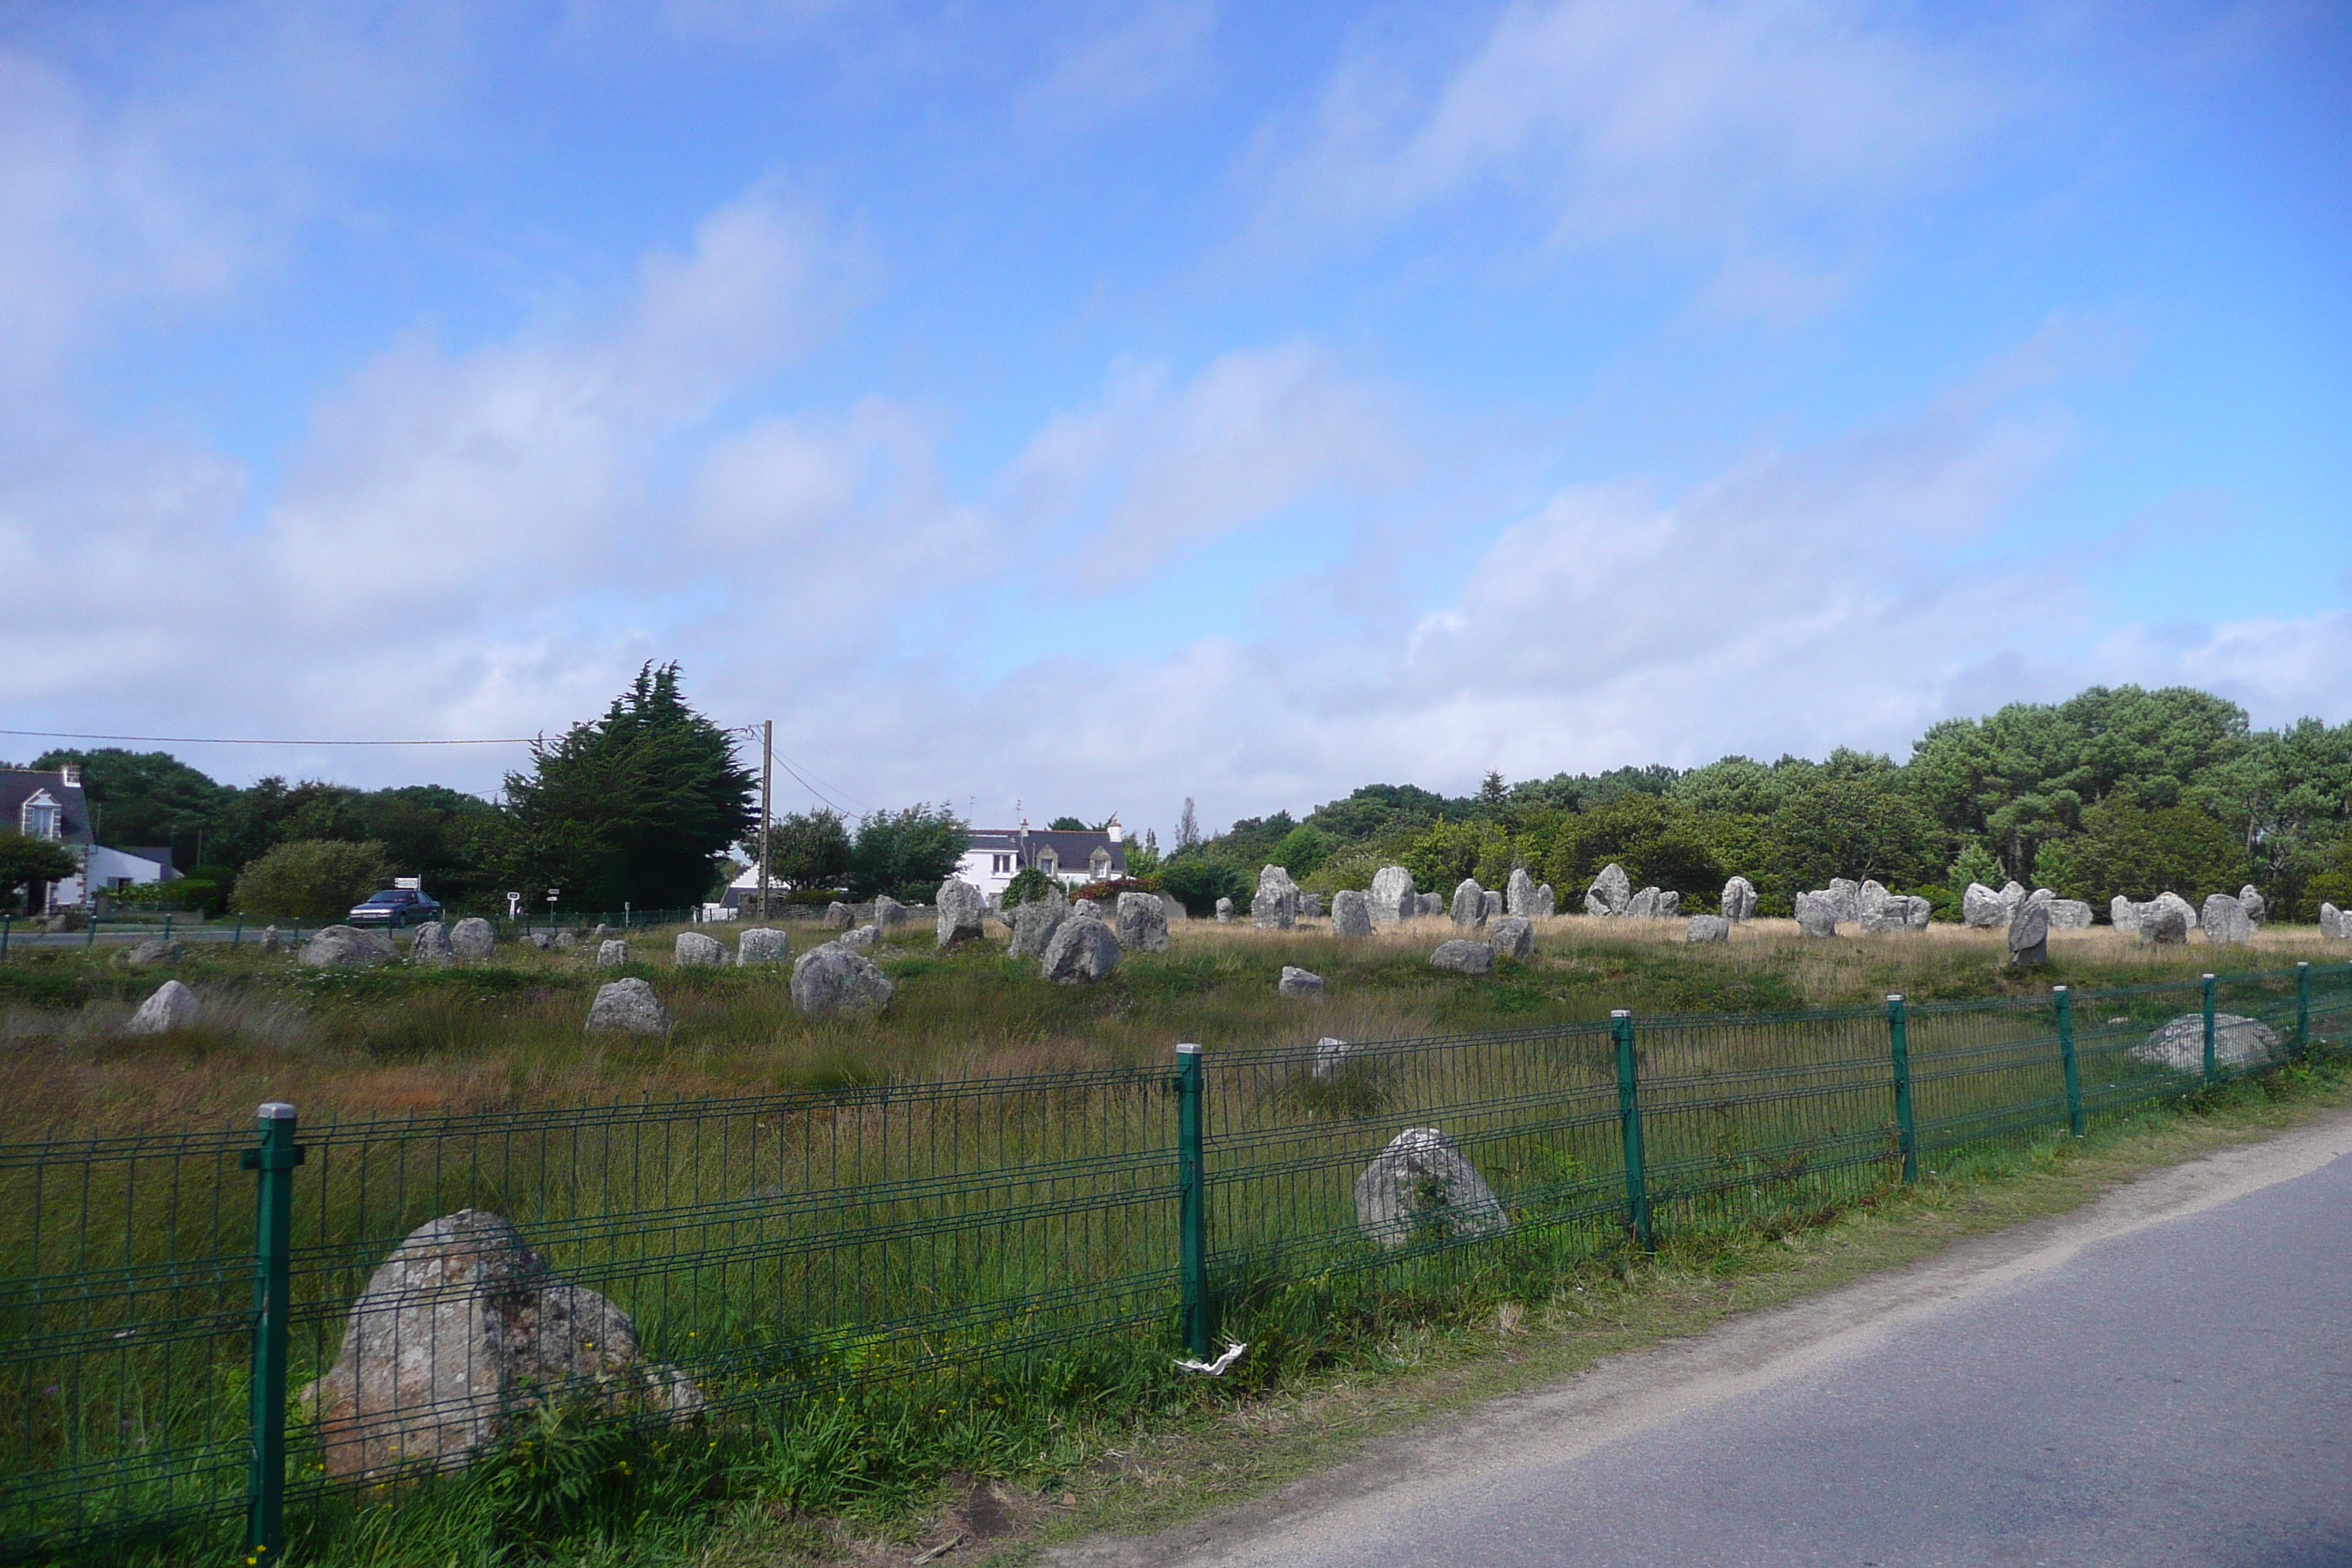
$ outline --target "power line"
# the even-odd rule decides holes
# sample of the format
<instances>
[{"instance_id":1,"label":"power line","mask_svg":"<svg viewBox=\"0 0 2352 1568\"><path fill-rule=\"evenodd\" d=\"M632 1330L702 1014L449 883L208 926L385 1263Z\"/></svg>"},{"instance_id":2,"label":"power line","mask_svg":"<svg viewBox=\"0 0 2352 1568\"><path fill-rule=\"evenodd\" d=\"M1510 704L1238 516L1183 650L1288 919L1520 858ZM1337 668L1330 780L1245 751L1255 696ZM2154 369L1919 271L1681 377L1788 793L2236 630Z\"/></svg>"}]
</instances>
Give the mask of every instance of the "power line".
<instances>
[{"instance_id":1,"label":"power line","mask_svg":"<svg viewBox=\"0 0 2352 1568\"><path fill-rule=\"evenodd\" d=\"M545 737L410 740L314 740L143 736L79 732L0 729L0 735L39 738L110 741L163 744L197 744L290 746L436 746L533 744Z\"/></svg>"}]
</instances>

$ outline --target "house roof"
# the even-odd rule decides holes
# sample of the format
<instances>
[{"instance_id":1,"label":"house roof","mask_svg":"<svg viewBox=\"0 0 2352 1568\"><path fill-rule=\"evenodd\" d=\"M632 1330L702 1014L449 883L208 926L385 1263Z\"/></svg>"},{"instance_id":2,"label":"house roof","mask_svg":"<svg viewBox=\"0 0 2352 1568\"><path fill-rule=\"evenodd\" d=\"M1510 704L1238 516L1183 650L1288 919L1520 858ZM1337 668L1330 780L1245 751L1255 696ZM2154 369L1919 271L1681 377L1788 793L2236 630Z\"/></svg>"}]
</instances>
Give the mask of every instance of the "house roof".
<instances>
[{"instance_id":1,"label":"house roof","mask_svg":"<svg viewBox=\"0 0 2352 1568\"><path fill-rule=\"evenodd\" d=\"M1125 843L1113 842L1108 831L1065 831L1015 828L971 831L968 837L968 851L1017 853L1020 866L1034 867L1041 853L1049 847L1061 867L1087 867L1097 849L1107 853L1109 870L1116 875L1124 875L1128 867Z\"/></svg>"},{"instance_id":2,"label":"house roof","mask_svg":"<svg viewBox=\"0 0 2352 1568\"><path fill-rule=\"evenodd\" d=\"M155 863L162 867L164 880L181 879L173 867L172 848L168 846L155 847L111 846L117 852Z\"/></svg>"},{"instance_id":3,"label":"house roof","mask_svg":"<svg viewBox=\"0 0 2352 1568\"><path fill-rule=\"evenodd\" d=\"M61 772L0 768L0 830L21 831L23 805L36 795L44 791L62 808L59 835L60 842L85 845L91 843L88 805L84 789L79 783L68 784Z\"/></svg>"}]
</instances>

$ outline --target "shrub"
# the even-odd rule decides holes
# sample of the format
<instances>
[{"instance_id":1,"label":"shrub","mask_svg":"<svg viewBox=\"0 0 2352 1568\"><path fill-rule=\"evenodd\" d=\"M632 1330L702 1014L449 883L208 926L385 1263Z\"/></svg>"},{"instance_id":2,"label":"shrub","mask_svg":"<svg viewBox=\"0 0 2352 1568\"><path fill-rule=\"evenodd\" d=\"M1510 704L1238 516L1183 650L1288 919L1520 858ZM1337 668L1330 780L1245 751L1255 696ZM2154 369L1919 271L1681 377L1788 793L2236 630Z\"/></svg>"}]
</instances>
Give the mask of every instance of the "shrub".
<instances>
[{"instance_id":1,"label":"shrub","mask_svg":"<svg viewBox=\"0 0 2352 1568\"><path fill-rule=\"evenodd\" d=\"M2246 880L2246 851L2236 832L2199 809L2179 806L2147 809L2127 803L2107 802L2084 811L2081 832L2043 845L2036 858L2040 879L2063 897L2084 900L2103 912L2116 894L2144 901L2169 889L2194 902L2213 891L2235 892Z\"/></svg>"},{"instance_id":2,"label":"shrub","mask_svg":"<svg viewBox=\"0 0 2352 1568\"><path fill-rule=\"evenodd\" d=\"M299 840L277 846L247 865L237 879L233 903L245 915L326 922L341 919L352 906L390 883L392 873L381 842L352 843L335 840Z\"/></svg>"},{"instance_id":3,"label":"shrub","mask_svg":"<svg viewBox=\"0 0 2352 1568\"><path fill-rule=\"evenodd\" d=\"M1002 896L1002 907L1007 910L1044 898L1056 888L1057 880L1034 867L1026 867L1013 878Z\"/></svg>"},{"instance_id":4,"label":"shrub","mask_svg":"<svg viewBox=\"0 0 2352 1568\"><path fill-rule=\"evenodd\" d=\"M1238 868L1224 860L1200 854L1181 855L1167 862L1160 875L1160 890L1174 895L1192 916L1212 915L1218 898L1232 898L1237 906L1245 905L1253 893L1253 884Z\"/></svg>"}]
</instances>

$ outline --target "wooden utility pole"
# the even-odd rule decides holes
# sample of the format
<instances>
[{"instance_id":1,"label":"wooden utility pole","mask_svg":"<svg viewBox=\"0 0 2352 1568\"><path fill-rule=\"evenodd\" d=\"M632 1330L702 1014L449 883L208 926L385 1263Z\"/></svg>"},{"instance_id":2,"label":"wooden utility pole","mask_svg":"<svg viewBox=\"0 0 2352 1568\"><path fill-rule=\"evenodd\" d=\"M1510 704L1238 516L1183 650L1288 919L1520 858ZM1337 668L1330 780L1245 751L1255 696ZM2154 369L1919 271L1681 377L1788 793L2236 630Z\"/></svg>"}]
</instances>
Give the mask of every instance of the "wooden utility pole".
<instances>
[{"instance_id":1,"label":"wooden utility pole","mask_svg":"<svg viewBox=\"0 0 2352 1568\"><path fill-rule=\"evenodd\" d=\"M760 915L763 921L769 917L770 851L772 825L772 720L762 721L761 822L760 842Z\"/></svg>"}]
</instances>

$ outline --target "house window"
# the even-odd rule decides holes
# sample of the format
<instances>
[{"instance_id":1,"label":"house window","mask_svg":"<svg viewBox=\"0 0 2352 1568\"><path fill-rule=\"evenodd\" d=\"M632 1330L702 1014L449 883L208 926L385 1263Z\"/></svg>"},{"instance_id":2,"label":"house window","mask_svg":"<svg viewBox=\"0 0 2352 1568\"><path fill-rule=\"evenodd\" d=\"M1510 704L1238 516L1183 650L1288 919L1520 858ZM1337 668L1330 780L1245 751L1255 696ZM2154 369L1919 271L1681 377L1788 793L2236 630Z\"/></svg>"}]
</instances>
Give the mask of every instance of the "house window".
<instances>
[{"instance_id":1,"label":"house window","mask_svg":"<svg viewBox=\"0 0 2352 1568\"><path fill-rule=\"evenodd\" d=\"M22 832L26 837L42 839L55 839L59 836L58 807L44 796L37 796L25 805L22 814Z\"/></svg>"},{"instance_id":2,"label":"house window","mask_svg":"<svg viewBox=\"0 0 2352 1568\"><path fill-rule=\"evenodd\" d=\"M1008 854L996 854L992 857L992 872L1000 875L1011 872L1013 857Z\"/></svg>"},{"instance_id":3,"label":"house window","mask_svg":"<svg viewBox=\"0 0 2352 1568\"><path fill-rule=\"evenodd\" d=\"M1106 852L1097 849L1090 859L1090 879L1101 879L1107 873L1109 863L1109 858Z\"/></svg>"},{"instance_id":4,"label":"house window","mask_svg":"<svg viewBox=\"0 0 2352 1568\"><path fill-rule=\"evenodd\" d=\"M1037 868L1049 877L1058 873L1058 858L1055 852L1049 849L1040 854L1037 860Z\"/></svg>"}]
</instances>

